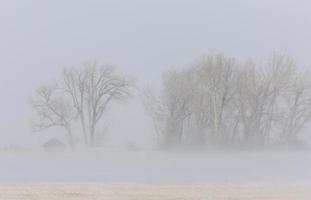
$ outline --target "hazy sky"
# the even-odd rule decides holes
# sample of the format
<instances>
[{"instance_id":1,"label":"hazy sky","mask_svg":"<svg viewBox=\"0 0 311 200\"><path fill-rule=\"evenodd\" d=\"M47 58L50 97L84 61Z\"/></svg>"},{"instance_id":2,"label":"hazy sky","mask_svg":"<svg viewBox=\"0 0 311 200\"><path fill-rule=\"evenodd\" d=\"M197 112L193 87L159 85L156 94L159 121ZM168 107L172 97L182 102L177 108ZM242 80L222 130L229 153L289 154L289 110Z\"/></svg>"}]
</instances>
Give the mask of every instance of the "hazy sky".
<instances>
[{"instance_id":1,"label":"hazy sky","mask_svg":"<svg viewBox=\"0 0 311 200\"><path fill-rule=\"evenodd\" d=\"M78 64L86 60L93 59L118 66L119 70L136 79L140 85L147 83L151 85L159 83L161 72L169 67L187 63L207 52L223 52L229 55L241 58L253 57L262 59L274 52L288 53L294 56L302 67L308 68L311 64L310 54L311 50L310 40L311 36L311 3L306 0L190 0L83 0L52 0L48 1L36 0L0 0L0 87L1 93L0 104L1 108L0 117L0 144L18 143L31 136L27 141L31 141L34 135L30 133L29 120L31 116L27 102L35 88L43 82L55 79L59 76L62 67L74 64ZM123 134L130 132L144 132L148 131L148 125L141 127L141 120L144 116L142 110L136 111L138 105L127 108L119 108L122 113L122 127L116 128ZM127 122L136 117L136 121Z\"/></svg>"}]
</instances>

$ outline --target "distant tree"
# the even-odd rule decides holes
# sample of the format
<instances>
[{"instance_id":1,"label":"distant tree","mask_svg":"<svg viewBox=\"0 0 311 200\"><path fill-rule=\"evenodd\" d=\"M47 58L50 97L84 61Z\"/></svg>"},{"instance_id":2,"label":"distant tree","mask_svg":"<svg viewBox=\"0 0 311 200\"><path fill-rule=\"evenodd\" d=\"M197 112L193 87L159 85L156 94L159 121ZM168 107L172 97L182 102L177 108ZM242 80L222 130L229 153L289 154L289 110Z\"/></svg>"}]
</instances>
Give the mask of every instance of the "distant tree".
<instances>
[{"instance_id":1,"label":"distant tree","mask_svg":"<svg viewBox=\"0 0 311 200\"><path fill-rule=\"evenodd\" d=\"M168 147L172 145L177 145L181 143L185 137L187 137L185 129L186 129L185 123L191 114L191 104L193 96L192 89L193 89L193 85L192 74L191 76L192 71L187 69L188 70L171 70L168 72L163 74L162 81L163 79L163 89L160 95L150 91L150 89L145 91L143 95L143 103L148 113L151 117L153 121L157 136L157 142L159 145Z\"/></svg>"},{"instance_id":2,"label":"distant tree","mask_svg":"<svg viewBox=\"0 0 311 200\"><path fill-rule=\"evenodd\" d=\"M67 132L70 145L74 145L71 127L73 123L78 121L82 128L83 138L85 145L95 145L97 128L109 105L113 102L123 100L130 95L132 84L133 83L122 76L117 74L114 67L109 65L100 65L96 62L88 62L79 67L65 68L63 74L62 81L53 85L40 87L32 101L32 105L38 116L38 121L35 125L35 130L38 131L55 126L63 127Z\"/></svg>"},{"instance_id":3,"label":"distant tree","mask_svg":"<svg viewBox=\"0 0 311 200\"><path fill-rule=\"evenodd\" d=\"M163 100L155 91L150 88L144 90L141 97L144 108L146 109L147 113L151 118L154 127L156 144L159 146L163 145L165 136L164 131L165 133L165 125L168 111L167 108L164 103Z\"/></svg>"},{"instance_id":4,"label":"distant tree","mask_svg":"<svg viewBox=\"0 0 311 200\"><path fill-rule=\"evenodd\" d=\"M197 73L197 84L193 91L197 91L195 96L195 100L193 103L196 108L194 113L197 121L197 126L204 127L201 131L201 134L206 135L208 130L210 133L210 139L215 140L227 140L230 130L228 122L226 119L230 113L227 112L232 105L232 101L235 94L235 80L236 76L235 71L236 63L235 59L227 57L221 54L206 56L201 59L194 65ZM197 139L202 141L202 136Z\"/></svg>"},{"instance_id":5,"label":"distant tree","mask_svg":"<svg viewBox=\"0 0 311 200\"><path fill-rule=\"evenodd\" d=\"M243 137L244 143L262 145L270 139L276 131L277 126L280 122L280 117L282 94L288 90L291 83L291 77L295 71L295 64L291 58L282 55L280 56L273 56L269 61L266 66L261 66L252 62L247 62L240 68L237 88L236 103L240 125Z\"/></svg>"},{"instance_id":6,"label":"distant tree","mask_svg":"<svg viewBox=\"0 0 311 200\"><path fill-rule=\"evenodd\" d=\"M71 103L64 96L64 94L60 88L55 84L51 85L41 86L36 92L35 96L31 100L31 104L37 116L36 122L33 124L34 131L41 131L53 127L59 127L63 128L66 132L66 137L67 135L69 145L73 148L74 146L73 134L72 132L71 125L75 115Z\"/></svg>"},{"instance_id":7,"label":"distant tree","mask_svg":"<svg viewBox=\"0 0 311 200\"><path fill-rule=\"evenodd\" d=\"M191 103L193 98L193 94L192 92L193 88L192 71L187 69L182 69L180 70L172 70L167 73L163 74L163 102L167 110L167 116L165 126L165 139L164 143L167 145L181 144L184 138L187 137L185 130L186 126L185 127L186 120L190 117L191 113Z\"/></svg>"},{"instance_id":8,"label":"distant tree","mask_svg":"<svg viewBox=\"0 0 311 200\"><path fill-rule=\"evenodd\" d=\"M130 88L132 87L132 83L121 76L116 74L114 67L109 65L100 65L96 62L88 62L79 68L75 68L65 69L63 75L64 90L71 98L74 106L79 116L84 136L84 140L86 144L94 145L97 126L111 102L124 99L130 95Z\"/></svg>"},{"instance_id":9,"label":"distant tree","mask_svg":"<svg viewBox=\"0 0 311 200\"><path fill-rule=\"evenodd\" d=\"M301 75L297 73L294 76L294 77L290 86L284 95L285 108L285 112L282 113L282 126L283 128L281 134L281 139L285 141L291 142L295 142L298 138L297 138L302 131L306 124L310 122L311 118L311 85L310 74L305 74Z\"/></svg>"},{"instance_id":10,"label":"distant tree","mask_svg":"<svg viewBox=\"0 0 311 200\"><path fill-rule=\"evenodd\" d=\"M67 69L67 68L63 70L63 87L62 87L66 94L69 94L75 110L76 110L78 116L79 116L82 129L84 144L87 145L88 143L88 136L86 124L85 113L85 94L86 96L85 86L87 79L87 73L82 72L75 68L73 68Z\"/></svg>"},{"instance_id":11,"label":"distant tree","mask_svg":"<svg viewBox=\"0 0 311 200\"><path fill-rule=\"evenodd\" d=\"M240 62L233 58L227 57L221 54L213 54L204 57L190 65L164 73L160 93L150 95L145 106L153 120L158 134L166 145L195 144L254 146L262 146L272 142L295 141L306 125L311 122L311 83L307 75L297 74L297 66L292 58L284 55L273 55L266 63L260 64L252 61Z\"/></svg>"}]
</instances>

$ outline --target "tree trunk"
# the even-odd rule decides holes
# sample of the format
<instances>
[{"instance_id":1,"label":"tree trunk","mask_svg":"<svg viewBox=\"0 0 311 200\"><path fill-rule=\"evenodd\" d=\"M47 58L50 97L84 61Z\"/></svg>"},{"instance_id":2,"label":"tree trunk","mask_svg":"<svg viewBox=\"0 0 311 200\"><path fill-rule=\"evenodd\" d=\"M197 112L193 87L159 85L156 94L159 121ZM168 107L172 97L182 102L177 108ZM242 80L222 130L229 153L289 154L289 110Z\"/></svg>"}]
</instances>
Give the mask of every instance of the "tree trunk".
<instances>
[{"instance_id":1,"label":"tree trunk","mask_svg":"<svg viewBox=\"0 0 311 200\"><path fill-rule=\"evenodd\" d=\"M74 144L72 132L70 127L67 126L66 129L67 133L69 140L68 138L69 142L68 140L70 148L73 149L74 149L75 145Z\"/></svg>"},{"instance_id":2,"label":"tree trunk","mask_svg":"<svg viewBox=\"0 0 311 200\"><path fill-rule=\"evenodd\" d=\"M82 127L84 142L84 143L87 147L89 145L88 142L87 134L85 122L83 114L80 116Z\"/></svg>"}]
</instances>

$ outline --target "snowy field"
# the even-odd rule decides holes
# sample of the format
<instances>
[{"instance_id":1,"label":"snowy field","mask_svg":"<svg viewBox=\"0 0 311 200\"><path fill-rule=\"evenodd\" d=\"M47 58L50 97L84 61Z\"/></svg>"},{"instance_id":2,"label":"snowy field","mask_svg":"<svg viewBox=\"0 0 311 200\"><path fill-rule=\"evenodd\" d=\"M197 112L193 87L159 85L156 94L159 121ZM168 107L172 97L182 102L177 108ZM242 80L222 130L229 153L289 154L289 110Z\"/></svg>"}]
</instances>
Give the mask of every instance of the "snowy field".
<instances>
[{"instance_id":1,"label":"snowy field","mask_svg":"<svg viewBox=\"0 0 311 200\"><path fill-rule=\"evenodd\" d=\"M190 185L131 185L127 184L117 185L108 185L96 183L88 184L84 183L80 184L63 184L57 183L50 184L44 183L46 184L0 184L0 200L31 200L36 199L59 200L84 200L88 199L95 200L175 200L210 200L208 199L215 200L309 200L311 197L311 185L307 184L280 184L276 185L268 184L212 184Z\"/></svg>"},{"instance_id":2,"label":"snowy field","mask_svg":"<svg viewBox=\"0 0 311 200\"><path fill-rule=\"evenodd\" d=\"M311 181L311 153L298 151L294 152L237 152L233 153L223 152L210 152L206 153L190 152L181 152L183 153L172 152L166 153L154 151L128 152L123 151L99 151L89 152L77 151L73 153L50 154L40 153L33 154L27 153L20 155L4 154L0 156L0 180L3 182L89 182L112 183L137 183L141 184L160 183L196 183L217 182L221 183L254 182L258 182Z\"/></svg>"},{"instance_id":3,"label":"snowy field","mask_svg":"<svg viewBox=\"0 0 311 200\"><path fill-rule=\"evenodd\" d=\"M230 153L226 152L200 153L191 152L183 153L172 152L168 153L148 151L140 152L110 151L77 152L73 153L51 154L38 153L34 154L25 153L21 155L2 154L0 160L0 199L10 200L14 199L61 199L115 199L119 200L128 199L151 200L198 199L234 200L263 199L311 199L311 154L307 152L254 152L250 153L240 152Z\"/></svg>"}]
</instances>

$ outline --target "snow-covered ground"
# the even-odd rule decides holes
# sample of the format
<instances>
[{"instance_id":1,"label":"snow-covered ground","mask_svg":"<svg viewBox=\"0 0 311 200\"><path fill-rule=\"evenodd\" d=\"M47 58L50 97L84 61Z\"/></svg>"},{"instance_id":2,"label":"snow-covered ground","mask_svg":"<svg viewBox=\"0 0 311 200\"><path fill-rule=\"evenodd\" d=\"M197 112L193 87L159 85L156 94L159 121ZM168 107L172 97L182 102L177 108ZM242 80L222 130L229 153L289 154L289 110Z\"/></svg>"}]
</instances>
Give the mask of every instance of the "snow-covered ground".
<instances>
[{"instance_id":1,"label":"snow-covered ground","mask_svg":"<svg viewBox=\"0 0 311 200\"><path fill-rule=\"evenodd\" d=\"M268 152L179 152L144 151L94 150L92 152L82 151L55 153L32 152L6 153L0 154L0 200L21 200L25 199L68 200L92 199L119 200L178 200L182 199L245 200L307 200L311 199L311 153L306 151Z\"/></svg>"},{"instance_id":2,"label":"snow-covered ground","mask_svg":"<svg viewBox=\"0 0 311 200\"><path fill-rule=\"evenodd\" d=\"M35 154L25 153L21 155L0 155L0 182L95 182L105 184L134 183L137 184L182 184L221 183L231 184L242 183L258 183L263 182L274 183L311 182L311 153L306 151L284 152L230 152L211 152L207 153L191 152L185 152L181 153L175 152L145 151L138 152L117 151L108 150L92 152L78 151L72 153L59 153L54 154L38 153Z\"/></svg>"},{"instance_id":3,"label":"snow-covered ground","mask_svg":"<svg viewBox=\"0 0 311 200\"><path fill-rule=\"evenodd\" d=\"M268 184L211 184L189 185L130 185L126 184L118 185L111 185L88 183L89 184L83 183L67 184L61 183L53 184L42 183L44 184L0 184L0 200L27 200L34 199L57 200L204 200L277 200L309 200L311 197L311 184L280 184L276 185Z\"/></svg>"}]
</instances>

